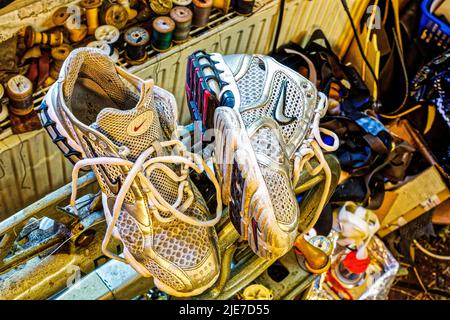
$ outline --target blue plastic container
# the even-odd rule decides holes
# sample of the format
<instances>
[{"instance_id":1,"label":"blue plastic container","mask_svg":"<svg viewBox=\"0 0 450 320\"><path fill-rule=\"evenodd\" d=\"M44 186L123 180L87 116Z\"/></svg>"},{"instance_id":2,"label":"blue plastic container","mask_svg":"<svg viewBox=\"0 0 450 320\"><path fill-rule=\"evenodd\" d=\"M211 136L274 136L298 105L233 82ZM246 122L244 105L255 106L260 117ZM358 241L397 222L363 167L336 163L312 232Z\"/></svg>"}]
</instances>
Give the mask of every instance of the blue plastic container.
<instances>
[{"instance_id":1,"label":"blue plastic container","mask_svg":"<svg viewBox=\"0 0 450 320\"><path fill-rule=\"evenodd\" d=\"M430 7L433 0L423 0L421 6L422 14L420 22L419 32L419 36L422 41L432 46L440 47L444 50L450 47L450 26L433 15L430 11Z\"/></svg>"}]
</instances>

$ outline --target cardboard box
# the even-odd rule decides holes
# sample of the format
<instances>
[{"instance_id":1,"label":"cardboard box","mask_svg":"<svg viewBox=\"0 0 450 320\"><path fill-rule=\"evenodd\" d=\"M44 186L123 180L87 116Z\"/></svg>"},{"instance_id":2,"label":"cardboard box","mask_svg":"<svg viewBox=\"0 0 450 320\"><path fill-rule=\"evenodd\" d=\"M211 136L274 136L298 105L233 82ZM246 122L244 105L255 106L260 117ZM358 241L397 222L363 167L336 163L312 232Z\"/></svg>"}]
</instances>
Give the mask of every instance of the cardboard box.
<instances>
[{"instance_id":1,"label":"cardboard box","mask_svg":"<svg viewBox=\"0 0 450 320\"><path fill-rule=\"evenodd\" d=\"M387 191L382 205L379 209L375 211L380 221L380 229L377 235L383 237L395 230L404 225L437 206L450 197L450 192L442 178L436 166L432 166L399 188L393 191Z\"/></svg>"}]
</instances>

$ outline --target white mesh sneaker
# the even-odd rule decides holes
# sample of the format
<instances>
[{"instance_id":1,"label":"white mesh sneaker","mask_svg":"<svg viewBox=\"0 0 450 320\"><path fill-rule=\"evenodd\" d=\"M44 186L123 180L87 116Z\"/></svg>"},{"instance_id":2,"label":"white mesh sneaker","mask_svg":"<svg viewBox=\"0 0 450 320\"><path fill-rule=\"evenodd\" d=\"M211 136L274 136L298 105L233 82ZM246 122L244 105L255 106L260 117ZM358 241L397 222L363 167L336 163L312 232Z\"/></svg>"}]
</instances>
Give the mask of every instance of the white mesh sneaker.
<instances>
[{"instance_id":1,"label":"white mesh sneaker","mask_svg":"<svg viewBox=\"0 0 450 320\"><path fill-rule=\"evenodd\" d=\"M214 284L219 275L220 265L217 235L214 226L221 217L221 201L219 185L212 172L199 156L190 153L177 137L177 105L172 94L153 85L153 80L143 81L119 68L98 49L82 48L73 51L63 65L59 80L51 87L40 108L41 121L53 140L68 158L75 164L72 176L73 182L72 205L76 198L76 182L80 168L91 165L102 191L104 211L108 226L102 248L107 256L128 263L144 276L154 276L155 286L173 296L187 296L198 295ZM217 189L217 215L211 219L205 200L189 178L190 168L200 173L205 171ZM124 243L123 258L109 251L107 246L112 235ZM140 93L130 90L133 85Z\"/></svg>"},{"instance_id":2,"label":"white mesh sneaker","mask_svg":"<svg viewBox=\"0 0 450 320\"><path fill-rule=\"evenodd\" d=\"M230 218L243 240L247 240L254 252L265 258L278 258L291 249L296 238L300 234L308 231L315 223L326 201L328 195L326 190L314 215L301 215L293 189L299 181L300 173L304 167L314 176L324 169L329 190L331 179L331 172L323 156L321 149L331 151L336 149L339 142L335 134L319 127L320 118L325 114L327 105L326 96L316 90L315 86L306 78L266 56L254 55L230 55L210 54L200 51L195 53L189 58L187 74L187 97L193 119L202 122L205 129L215 128L215 160L222 189L223 203L229 205ZM329 146L321 139L321 132L333 137L333 145ZM320 165L314 168L308 162L313 156L318 158Z\"/></svg>"}]
</instances>

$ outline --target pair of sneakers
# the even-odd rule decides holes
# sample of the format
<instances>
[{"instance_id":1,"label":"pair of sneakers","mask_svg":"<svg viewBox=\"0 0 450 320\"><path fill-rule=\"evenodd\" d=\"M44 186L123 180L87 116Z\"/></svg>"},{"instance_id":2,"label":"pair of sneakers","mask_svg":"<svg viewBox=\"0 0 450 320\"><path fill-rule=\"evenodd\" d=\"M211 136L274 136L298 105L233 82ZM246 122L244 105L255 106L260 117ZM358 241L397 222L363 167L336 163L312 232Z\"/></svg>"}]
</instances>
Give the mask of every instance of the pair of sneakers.
<instances>
[{"instance_id":1,"label":"pair of sneakers","mask_svg":"<svg viewBox=\"0 0 450 320\"><path fill-rule=\"evenodd\" d=\"M225 57L198 52L189 59L187 89L189 102L195 118L216 128L215 153L217 180L213 172L199 155L191 153L180 140L177 129L177 104L172 94L154 85L152 80L144 81L118 67L100 51L92 48L82 48L73 51L63 65L58 81L51 87L40 108L41 120L53 141L74 164L71 204L76 200L76 181L80 170L91 166L101 188L104 211L108 226L102 248L107 256L128 263L144 276L152 276L156 285L168 294L181 297L201 294L216 282L220 271L220 259L217 235L214 226L221 217L223 200L229 207L231 221L257 254L265 258L277 258L291 249L302 220L292 187L297 185L302 167L314 174L327 167L320 148L332 150L338 142L336 138L332 147L325 144L320 137L319 120L326 107L326 100L307 79L264 56L238 55ZM216 188L217 204L215 215L211 215L201 194L189 178L189 171L205 172ZM123 244L123 256L112 252L108 246L111 237L117 237ZM307 163L315 155L321 164L314 168ZM315 224L316 216L305 218L309 225Z\"/></svg>"}]
</instances>

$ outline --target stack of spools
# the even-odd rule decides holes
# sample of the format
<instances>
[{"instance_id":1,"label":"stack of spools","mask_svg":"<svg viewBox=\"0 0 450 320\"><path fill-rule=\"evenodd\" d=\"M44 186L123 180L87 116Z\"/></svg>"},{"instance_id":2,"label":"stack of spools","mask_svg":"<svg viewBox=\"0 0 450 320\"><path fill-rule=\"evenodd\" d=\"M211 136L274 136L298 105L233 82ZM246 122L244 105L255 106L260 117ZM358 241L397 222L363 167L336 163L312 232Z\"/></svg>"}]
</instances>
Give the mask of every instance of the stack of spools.
<instances>
[{"instance_id":1,"label":"stack of spools","mask_svg":"<svg viewBox=\"0 0 450 320\"><path fill-rule=\"evenodd\" d=\"M193 28L196 35L215 25L210 21L212 12L215 17L218 11L225 15L229 14L230 8L234 8L238 14L249 15L252 11L255 0L150 0L142 1L120 0L115 1L105 0L80 0L77 4L55 7L50 20L50 28L44 29L40 26L26 26L17 33L21 50L16 52L18 60L30 65L26 76L11 74L11 81L0 83L0 100L4 95L4 106L0 105L0 140L8 117L15 133L34 130L40 126L34 113L33 93L52 84L58 77L62 64L73 49L82 46L94 47L106 53L114 62L118 62L120 49L124 49L124 57L128 64L135 65L147 62L150 47L157 52L166 52L174 45L189 41Z\"/></svg>"},{"instance_id":2,"label":"stack of spools","mask_svg":"<svg viewBox=\"0 0 450 320\"><path fill-rule=\"evenodd\" d=\"M235 0L232 4L231 0L150 0L150 8L152 12L153 18L150 26L146 28L140 28L139 31L144 40L148 38L151 40L136 43L129 37L131 33L130 29L126 31L125 41L127 61L133 64L141 63L145 61L147 54L145 49L149 41L153 50L159 52L164 52L168 50L172 47L172 43L181 43L188 40L192 27L199 28L205 28L209 26L211 13L214 8L219 10L224 14L228 14L229 10L232 6L240 15L248 15L252 13L255 1L253 0ZM134 56L137 59L130 59ZM134 32L137 29L133 28Z\"/></svg>"}]
</instances>

